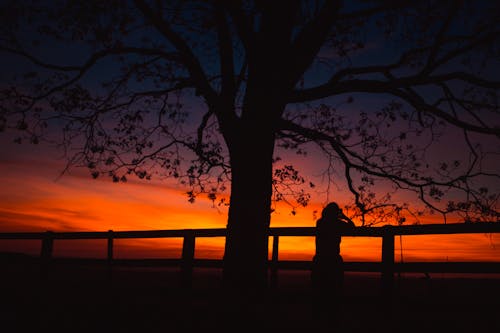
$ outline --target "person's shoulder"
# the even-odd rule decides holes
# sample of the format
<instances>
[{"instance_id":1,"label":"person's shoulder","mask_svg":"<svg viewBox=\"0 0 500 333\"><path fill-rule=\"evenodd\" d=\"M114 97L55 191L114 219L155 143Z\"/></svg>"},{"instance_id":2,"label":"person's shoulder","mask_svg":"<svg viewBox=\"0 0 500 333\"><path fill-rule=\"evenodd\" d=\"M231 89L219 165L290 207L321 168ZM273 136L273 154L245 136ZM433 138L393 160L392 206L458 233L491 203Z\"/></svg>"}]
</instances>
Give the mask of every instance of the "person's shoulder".
<instances>
[{"instance_id":1,"label":"person's shoulder","mask_svg":"<svg viewBox=\"0 0 500 333\"><path fill-rule=\"evenodd\" d=\"M332 223L327 223L330 222L324 219L321 218L317 220L316 225L316 229L320 230L324 232L331 229L335 225Z\"/></svg>"}]
</instances>

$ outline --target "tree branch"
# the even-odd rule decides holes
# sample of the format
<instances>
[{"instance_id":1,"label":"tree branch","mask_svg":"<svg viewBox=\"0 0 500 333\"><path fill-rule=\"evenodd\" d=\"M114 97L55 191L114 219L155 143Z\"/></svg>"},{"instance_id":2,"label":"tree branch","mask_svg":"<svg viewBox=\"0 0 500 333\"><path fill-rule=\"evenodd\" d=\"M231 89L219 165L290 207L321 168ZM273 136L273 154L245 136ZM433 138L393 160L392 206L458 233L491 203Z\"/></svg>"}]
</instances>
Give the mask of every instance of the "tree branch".
<instances>
[{"instance_id":1,"label":"tree branch","mask_svg":"<svg viewBox=\"0 0 500 333\"><path fill-rule=\"evenodd\" d=\"M426 103L422 97L415 93L409 93L402 90L413 87L434 84L438 85L448 81L458 80L486 88L495 89L500 88L500 81L492 81L480 78L471 74L462 72L455 72L441 75L429 76L411 76L384 81L378 80L362 80L358 79L335 82L330 82L324 85L302 90L297 90L291 95L289 102L296 103L305 102L347 93L384 93L391 94L400 98L407 102L418 110L431 113L448 122L456 126L475 132L494 135L500 137L500 128L478 126L461 120L449 114L435 106Z\"/></svg>"},{"instance_id":2,"label":"tree branch","mask_svg":"<svg viewBox=\"0 0 500 333\"><path fill-rule=\"evenodd\" d=\"M196 85L198 91L206 98L209 103L214 103L217 98L217 95L210 85L208 81L201 65L186 42L181 36L173 31L170 26L161 16L161 15L155 12L142 0L134 0L134 2L146 19L150 21L155 28L180 52L181 60L186 67Z\"/></svg>"},{"instance_id":3,"label":"tree branch","mask_svg":"<svg viewBox=\"0 0 500 333\"><path fill-rule=\"evenodd\" d=\"M219 55L221 71L222 81L221 95L223 99L233 102L236 93L235 78L232 42L227 20L226 19L226 15L222 6L218 5L214 8L217 27L218 37Z\"/></svg>"},{"instance_id":4,"label":"tree branch","mask_svg":"<svg viewBox=\"0 0 500 333\"><path fill-rule=\"evenodd\" d=\"M171 52L165 52L161 50L135 47L116 47L102 50L94 53L81 65L75 65L63 66L45 62L33 56L22 50L18 50L6 47L0 46L0 51L16 54L26 58L36 65L48 69L62 71L77 71L82 72L87 70L91 67L98 61L108 56L126 54L133 54L151 56L158 56L170 61L181 62L181 59L179 53Z\"/></svg>"},{"instance_id":5,"label":"tree branch","mask_svg":"<svg viewBox=\"0 0 500 333\"><path fill-rule=\"evenodd\" d=\"M250 20L244 12L242 8L242 2L238 0L223 0L224 5L228 11L236 28L236 30L245 50L247 58L253 59L255 55L255 51L256 40L255 33L252 27L252 24Z\"/></svg>"},{"instance_id":6,"label":"tree branch","mask_svg":"<svg viewBox=\"0 0 500 333\"><path fill-rule=\"evenodd\" d=\"M280 123L280 129L296 133L314 142L328 142L334 151L341 160L345 167L345 173L350 191L356 196L357 191L354 189L350 175L350 169L354 169L369 175L392 181L398 188L409 188L416 189L420 194L421 200L434 209L442 212L425 198L425 193L424 189L434 186L443 186L463 190L465 189L458 184L463 183L467 186L466 179L476 177L480 175L489 175L484 173L472 173L472 168L467 169L465 174L445 181L439 181L431 179L423 178L418 182L394 173L389 172L382 167L369 162L367 159L348 149L334 138L326 134L311 128L306 128L287 120L282 119Z\"/></svg>"},{"instance_id":7,"label":"tree branch","mask_svg":"<svg viewBox=\"0 0 500 333\"><path fill-rule=\"evenodd\" d=\"M316 18L309 22L299 33L292 44L291 49L291 57L292 67L289 73L292 87L296 85L294 84L299 80L306 69L310 66L326 39L335 22L335 18L341 7L341 1L327 1L323 6Z\"/></svg>"}]
</instances>

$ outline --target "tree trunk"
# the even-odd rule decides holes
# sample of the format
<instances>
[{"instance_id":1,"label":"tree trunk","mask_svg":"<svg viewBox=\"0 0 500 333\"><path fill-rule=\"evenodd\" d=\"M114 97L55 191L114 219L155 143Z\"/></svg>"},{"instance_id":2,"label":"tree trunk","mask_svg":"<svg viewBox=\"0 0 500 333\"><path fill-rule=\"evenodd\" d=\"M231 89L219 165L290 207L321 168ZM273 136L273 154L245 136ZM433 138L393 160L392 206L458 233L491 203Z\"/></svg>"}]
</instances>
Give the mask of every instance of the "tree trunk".
<instances>
[{"instance_id":1,"label":"tree trunk","mask_svg":"<svg viewBox=\"0 0 500 333\"><path fill-rule=\"evenodd\" d=\"M232 180L230 204L228 217L227 232L224 259L224 282L226 286L240 289L255 290L267 287L268 233L270 222L272 186L272 159L274 147L274 135L262 135L255 129L241 133L236 149L231 149Z\"/></svg>"},{"instance_id":2,"label":"tree trunk","mask_svg":"<svg viewBox=\"0 0 500 333\"><path fill-rule=\"evenodd\" d=\"M284 43L277 43L278 39L287 41L288 31L283 31L269 21L261 29L270 31L262 34L258 42L261 43L261 50L252 57L248 67L248 76L242 108L241 117L230 126L221 126L228 129L224 133L231 160L231 192L224 260L224 282L226 286L242 289L252 295L259 295L257 291L267 287L268 263L268 234L270 223L273 171L273 157L278 119L280 119L285 106L286 89L280 55L284 55Z\"/></svg>"}]
</instances>

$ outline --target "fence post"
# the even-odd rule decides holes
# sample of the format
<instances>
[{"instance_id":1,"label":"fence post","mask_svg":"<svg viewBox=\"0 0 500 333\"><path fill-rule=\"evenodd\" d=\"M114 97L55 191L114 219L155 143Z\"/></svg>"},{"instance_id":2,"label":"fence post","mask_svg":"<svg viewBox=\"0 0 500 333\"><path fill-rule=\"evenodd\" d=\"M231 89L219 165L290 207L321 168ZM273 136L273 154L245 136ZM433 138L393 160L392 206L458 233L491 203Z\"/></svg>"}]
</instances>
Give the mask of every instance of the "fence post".
<instances>
[{"instance_id":1,"label":"fence post","mask_svg":"<svg viewBox=\"0 0 500 333\"><path fill-rule=\"evenodd\" d=\"M389 297L392 295L394 282L394 233L391 226L387 226L384 230L382 242L382 291L385 297Z\"/></svg>"},{"instance_id":2,"label":"fence post","mask_svg":"<svg viewBox=\"0 0 500 333\"><path fill-rule=\"evenodd\" d=\"M272 255L271 268L271 286L272 288L276 288L278 283L277 279L278 263L279 243L279 236L274 234L273 239Z\"/></svg>"},{"instance_id":3,"label":"fence post","mask_svg":"<svg viewBox=\"0 0 500 333\"><path fill-rule=\"evenodd\" d=\"M108 230L107 247L107 256L108 264L110 264L111 266L113 259L113 230Z\"/></svg>"},{"instance_id":4,"label":"fence post","mask_svg":"<svg viewBox=\"0 0 500 333\"><path fill-rule=\"evenodd\" d=\"M181 284L183 287L190 288L192 285L192 280L193 266L195 247L195 236L193 230L185 230L185 234L184 236L182 253L181 274Z\"/></svg>"},{"instance_id":5,"label":"fence post","mask_svg":"<svg viewBox=\"0 0 500 333\"><path fill-rule=\"evenodd\" d=\"M113 230L108 230L107 245L107 268L108 280L110 283L113 279L112 275L113 255L113 242L114 238L113 234Z\"/></svg>"},{"instance_id":6,"label":"fence post","mask_svg":"<svg viewBox=\"0 0 500 333\"><path fill-rule=\"evenodd\" d=\"M54 239L53 234L51 231L47 231L42 239L41 249L40 256L40 265L41 263L40 269L42 279L44 279L48 277L48 272L53 250L53 241Z\"/></svg>"}]
</instances>

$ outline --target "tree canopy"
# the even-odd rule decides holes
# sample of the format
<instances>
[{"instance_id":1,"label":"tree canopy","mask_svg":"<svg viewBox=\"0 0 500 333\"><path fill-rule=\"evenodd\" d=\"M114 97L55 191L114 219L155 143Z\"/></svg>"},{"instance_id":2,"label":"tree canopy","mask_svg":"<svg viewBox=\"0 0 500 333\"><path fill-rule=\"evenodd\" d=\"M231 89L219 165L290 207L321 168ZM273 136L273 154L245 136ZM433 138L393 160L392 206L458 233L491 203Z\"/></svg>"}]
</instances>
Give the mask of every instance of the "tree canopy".
<instances>
[{"instance_id":1,"label":"tree canopy","mask_svg":"<svg viewBox=\"0 0 500 333\"><path fill-rule=\"evenodd\" d=\"M270 196L275 200L288 202L292 208L307 205L318 184L295 165L293 155L307 156L322 169L327 193L344 186L352 195L348 213L366 225L385 222L417 221L425 209L469 221L498 220L498 163L499 115L500 5L494 1L152 1L128 1L4 1L1 6L0 48L3 66L0 90L0 129L16 133L16 142L53 142L67 151L68 167L81 166L88 168L93 179L107 174L116 183L134 177L147 180L157 175L175 178L186 187L190 201L203 193L221 204L228 204L229 185L234 178L238 151L247 151L257 170L260 159L253 146L271 150L273 164ZM259 143L273 141L267 149Z\"/></svg>"}]
</instances>

